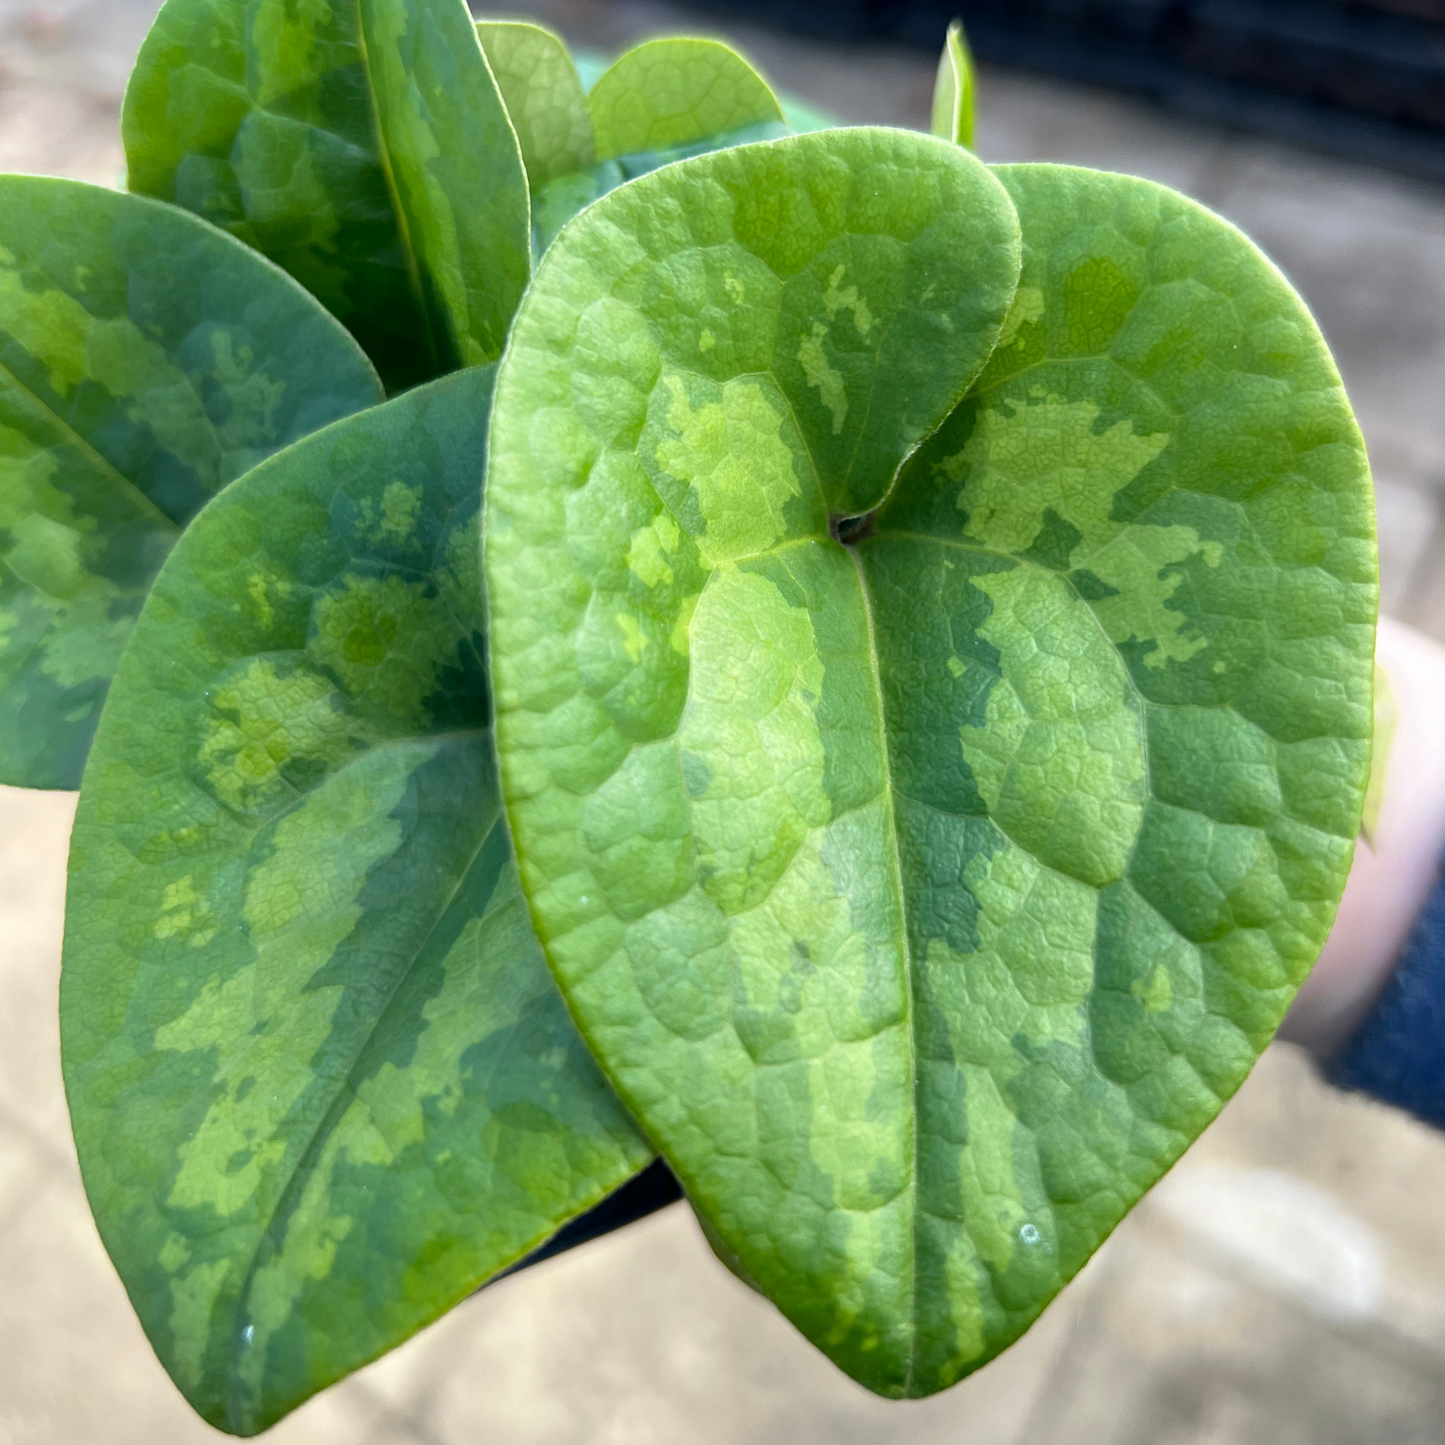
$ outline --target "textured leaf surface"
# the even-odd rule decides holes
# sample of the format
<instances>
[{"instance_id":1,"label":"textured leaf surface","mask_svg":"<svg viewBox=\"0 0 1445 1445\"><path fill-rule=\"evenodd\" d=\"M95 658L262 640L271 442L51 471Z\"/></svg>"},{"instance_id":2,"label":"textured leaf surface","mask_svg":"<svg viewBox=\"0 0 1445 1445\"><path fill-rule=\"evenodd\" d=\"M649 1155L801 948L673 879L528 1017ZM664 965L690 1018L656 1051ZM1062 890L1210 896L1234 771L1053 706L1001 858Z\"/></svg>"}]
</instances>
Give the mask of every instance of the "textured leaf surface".
<instances>
[{"instance_id":1,"label":"textured leaf surface","mask_svg":"<svg viewBox=\"0 0 1445 1445\"><path fill-rule=\"evenodd\" d=\"M597 81L589 96L598 158L603 159L669 149L765 122L783 122L781 105L761 76L733 48L714 40L672 37L646 41L623 54Z\"/></svg>"},{"instance_id":2,"label":"textured leaf surface","mask_svg":"<svg viewBox=\"0 0 1445 1445\"><path fill-rule=\"evenodd\" d=\"M462 0L319 0L301 7L288 0L168 0L141 49L126 97L123 128L131 189L174 202L225 228L285 267L353 331L391 388L401 388L460 366L496 360L530 268L527 183L517 140Z\"/></svg>"},{"instance_id":3,"label":"textured leaf surface","mask_svg":"<svg viewBox=\"0 0 1445 1445\"><path fill-rule=\"evenodd\" d=\"M570 1024L527 921L495 785L484 672L477 525L491 370L462 372L309 438L241 479L195 521L165 566L127 649L87 772L72 845L62 996L65 1077L85 1183L104 1239L158 1354L191 1403L216 1426L254 1434L310 1394L408 1336L628 1177L651 1157Z\"/></svg>"},{"instance_id":4,"label":"textured leaf surface","mask_svg":"<svg viewBox=\"0 0 1445 1445\"><path fill-rule=\"evenodd\" d=\"M949 26L937 73L931 116L931 127L933 135L972 148L975 120L975 84L971 56L961 22L955 20Z\"/></svg>"},{"instance_id":5,"label":"textured leaf surface","mask_svg":"<svg viewBox=\"0 0 1445 1445\"><path fill-rule=\"evenodd\" d=\"M0 782L25 786L75 788L117 659L155 573L187 521L214 492L264 457L314 429L382 399L375 373L345 331L281 271L183 211L72 181L15 176L0 178Z\"/></svg>"},{"instance_id":6,"label":"textured leaf surface","mask_svg":"<svg viewBox=\"0 0 1445 1445\"><path fill-rule=\"evenodd\" d=\"M1023 234L1018 274L1014 209L965 150L898 132L826 132L683 163L608 196L558 240L524 303L498 383L486 540L502 775L523 877L546 952L591 1046L741 1268L838 1364L880 1393L919 1396L947 1385L1013 1340L1240 1084L1323 942L1348 866L1368 767L1375 580L1368 479L1359 437L1325 346L1297 298L1244 237L1189 201L1147 182L1051 166L1001 170ZM946 421L896 476L914 441Z\"/></svg>"},{"instance_id":7,"label":"textured leaf surface","mask_svg":"<svg viewBox=\"0 0 1445 1445\"><path fill-rule=\"evenodd\" d=\"M575 66L561 38L547 28L526 22L484 21L477 24L478 33L519 140L530 186L535 189L558 176L571 174L591 165L594 158L594 143L588 99Z\"/></svg>"}]
</instances>

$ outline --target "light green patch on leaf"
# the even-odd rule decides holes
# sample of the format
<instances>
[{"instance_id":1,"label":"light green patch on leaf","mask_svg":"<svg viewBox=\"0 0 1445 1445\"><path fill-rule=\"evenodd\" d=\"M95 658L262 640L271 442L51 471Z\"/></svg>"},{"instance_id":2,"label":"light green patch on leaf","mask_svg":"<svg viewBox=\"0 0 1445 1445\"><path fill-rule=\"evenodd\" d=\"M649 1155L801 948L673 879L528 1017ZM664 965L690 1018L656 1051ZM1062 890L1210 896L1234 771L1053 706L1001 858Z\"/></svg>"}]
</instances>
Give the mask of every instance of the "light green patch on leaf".
<instances>
[{"instance_id":1,"label":"light green patch on leaf","mask_svg":"<svg viewBox=\"0 0 1445 1445\"><path fill-rule=\"evenodd\" d=\"M176 208L75 182L18 176L0 180L0 566L0 781L27 786L76 787L112 672L153 577L183 527L208 499L233 478L309 431L381 400L376 375L344 330L282 272L236 242Z\"/></svg>"},{"instance_id":2,"label":"light green patch on leaf","mask_svg":"<svg viewBox=\"0 0 1445 1445\"><path fill-rule=\"evenodd\" d=\"M513 127L469 14L461 0L312 0L298 8L287 0L167 0L141 49L126 97L122 123L130 189L183 206L242 239L286 269L348 327L396 391L457 367L496 360L529 272L530 217L526 174Z\"/></svg>"},{"instance_id":3,"label":"light green patch on leaf","mask_svg":"<svg viewBox=\"0 0 1445 1445\"><path fill-rule=\"evenodd\" d=\"M499 374L484 544L502 783L523 882L548 960L596 1057L665 1155L726 1255L840 1366L882 1395L921 1396L950 1385L1015 1340L1240 1085L1326 937L1351 856L1368 770L1376 573L1365 453L1331 358L1300 300L1239 232L1182 197L1145 181L1061 167L984 168L951 141L862 129L818 133L688 159L606 195L572 223L542 261Z\"/></svg>"},{"instance_id":4,"label":"light green patch on leaf","mask_svg":"<svg viewBox=\"0 0 1445 1445\"><path fill-rule=\"evenodd\" d=\"M935 463L952 482L967 481L957 492L955 506L968 514L965 535L985 547L1005 552L1023 552L1048 525L1069 530L1068 566L1088 571L1117 596L1097 598L1094 612L1112 641L1145 644L1150 667L1187 659L1205 645L1200 635L1190 635L1187 618L1168 604L1183 579L1180 565L1196 554L1218 566L1220 544L1205 542L1188 526L1124 525L1110 515L1113 499L1169 445L1168 433L1137 436L1127 418L1103 425L1099 406L1087 401L1069 401L1040 387L1006 386L996 393L997 405L983 412L962 451Z\"/></svg>"},{"instance_id":5,"label":"light green patch on leaf","mask_svg":"<svg viewBox=\"0 0 1445 1445\"><path fill-rule=\"evenodd\" d=\"M828 329L822 322L814 323L811 331L799 341L797 358L803 369L808 385L816 390L832 417L832 429L835 435L841 432L847 415L848 405L844 377L829 362L822 344Z\"/></svg>"},{"instance_id":6,"label":"light green patch on leaf","mask_svg":"<svg viewBox=\"0 0 1445 1445\"><path fill-rule=\"evenodd\" d=\"M477 367L299 441L241 478L204 510L167 559L124 654L85 778L72 845L61 1005L63 1063L82 1172L99 1229L157 1354L193 1406L216 1427L247 1436L407 1337L545 1240L644 1165L651 1153L593 1063L548 975L526 913L495 782L476 557L492 371Z\"/></svg>"},{"instance_id":7,"label":"light green patch on leaf","mask_svg":"<svg viewBox=\"0 0 1445 1445\"><path fill-rule=\"evenodd\" d=\"M783 398L774 387L747 376L721 386L686 372L663 372L655 397L656 405L641 444L652 456L656 484L691 503L684 515L696 515L699 548L708 562L764 551L786 535L789 511L817 489L807 470L808 459ZM763 465L748 465L756 457Z\"/></svg>"},{"instance_id":8,"label":"light green patch on leaf","mask_svg":"<svg viewBox=\"0 0 1445 1445\"><path fill-rule=\"evenodd\" d=\"M387 486L382 495L380 531L385 536L399 540L411 536L414 531L421 499L419 490L400 482L393 482Z\"/></svg>"},{"instance_id":9,"label":"light green patch on leaf","mask_svg":"<svg viewBox=\"0 0 1445 1445\"><path fill-rule=\"evenodd\" d=\"M971 54L961 21L955 20L949 25L937 72L931 112L931 131L935 136L969 148L973 148L975 120L975 77Z\"/></svg>"},{"instance_id":10,"label":"light green patch on leaf","mask_svg":"<svg viewBox=\"0 0 1445 1445\"><path fill-rule=\"evenodd\" d=\"M1156 967L1147 984L1137 978L1130 986L1130 994L1142 1002L1147 1013L1156 1014L1167 1011L1171 1005L1173 990L1169 971L1161 965Z\"/></svg>"},{"instance_id":11,"label":"light green patch on leaf","mask_svg":"<svg viewBox=\"0 0 1445 1445\"><path fill-rule=\"evenodd\" d=\"M1040 321L1044 314L1044 296L1041 287L1020 285L1015 294L1014 300L1007 317L996 348L996 354L1001 355L1007 354L1007 349L1012 347L1022 327Z\"/></svg>"},{"instance_id":12,"label":"light green patch on leaf","mask_svg":"<svg viewBox=\"0 0 1445 1445\"><path fill-rule=\"evenodd\" d=\"M648 40L621 55L591 88L589 99L597 157L602 160L686 145L749 126L784 120L781 106L765 80L734 49L716 40L679 37Z\"/></svg>"},{"instance_id":13,"label":"light green patch on leaf","mask_svg":"<svg viewBox=\"0 0 1445 1445\"><path fill-rule=\"evenodd\" d=\"M211 691L206 729L195 758L213 792L232 809L247 810L292 790L288 771L332 766L370 742L361 720L350 710L349 701L318 667L293 663L279 665L274 658L251 659Z\"/></svg>"},{"instance_id":14,"label":"light green patch on leaf","mask_svg":"<svg viewBox=\"0 0 1445 1445\"><path fill-rule=\"evenodd\" d=\"M478 33L517 135L530 186L534 191L549 181L587 169L596 157L589 103L576 68L561 38L543 26L521 21L482 21L477 24Z\"/></svg>"}]
</instances>

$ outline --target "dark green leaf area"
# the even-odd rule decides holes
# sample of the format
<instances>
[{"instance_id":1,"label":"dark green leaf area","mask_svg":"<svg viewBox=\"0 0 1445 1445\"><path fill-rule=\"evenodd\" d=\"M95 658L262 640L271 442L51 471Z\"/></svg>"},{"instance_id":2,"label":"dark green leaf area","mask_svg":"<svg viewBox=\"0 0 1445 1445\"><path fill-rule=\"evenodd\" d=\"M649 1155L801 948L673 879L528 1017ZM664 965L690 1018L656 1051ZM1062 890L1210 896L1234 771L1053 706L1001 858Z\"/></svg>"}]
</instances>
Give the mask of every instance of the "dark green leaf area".
<instances>
[{"instance_id":1,"label":"dark green leaf area","mask_svg":"<svg viewBox=\"0 0 1445 1445\"><path fill-rule=\"evenodd\" d=\"M476 529L492 372L474 368L319 433L243 477L196 520L165 565L125 653L85 778L72 848L61 1008L66 1081L83 1174L100 1231L160 1358L189 1400L215 1426L248 1435L415 1331L624 1180L651 1157L579 1040L543 964L520 894L491 762Z\"/></svg>"},{"instance_id":2,"label":"dark green leaf area","mask_svg":"<svg viewBox=\"0 0 1445 1445\"><path fill-rule=\"evenodd\" d=\"M1296 295L1241 234L1186 199L1146 181L1058 167L1001 168L993 178L958 148L917 137L836 130L685 161L606 196L567 228L540 266L499 376L485 531L499 756L519 866L546 954L592 1049L740 1268L838 1365L887 1396L921 1396L949 1385L1015 1340L1241 1083L1324 941L1348 869L1368 772L1376 581L1369 479L1361 440L1324 342Z\"/></svg>"},{"instance_id":3,"label":"dark green leaf area","mask_svg":"<svg viewBox=\"0 0 1445 1445\"><path fill-rule=\"evenodd\" d=\"M528 189L517 142L465 6L458 0L329 0L299 8L285 0L167 0L141 50L126 96L123 125L130 189L177 203L239 237L283 266L351 329L392 389L400 389L457 367L495 361L528 273Z\"/></svg>"},{"instance_id":4,"label":"dark green leaf area","mask_svg":"<svg viewBox=\"0 0 1445 1445\"><path fill-rule=\"evenodd\" d=\"M382 399L375 373L345 331L280 270L181 210L67 180L17 176L0 181L0 782L27 786L75 788L117 658L156 571L187 521L220 488L263 458L309 432Z\"/></svg>"}]
</instances>

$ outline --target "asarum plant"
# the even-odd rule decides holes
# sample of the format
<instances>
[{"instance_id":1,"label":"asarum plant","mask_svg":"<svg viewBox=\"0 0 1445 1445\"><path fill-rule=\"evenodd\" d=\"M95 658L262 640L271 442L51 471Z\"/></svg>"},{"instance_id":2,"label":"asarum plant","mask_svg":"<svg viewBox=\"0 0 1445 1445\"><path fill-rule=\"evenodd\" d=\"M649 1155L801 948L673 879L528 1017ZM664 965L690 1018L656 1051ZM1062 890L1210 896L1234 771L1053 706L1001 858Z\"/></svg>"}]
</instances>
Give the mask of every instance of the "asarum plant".
<instances>
[{"instance_id":1,"label":"asarum plant","mask_svg":"<svg viewBox=\"0 0 1445 1445\"><path fill-rule=\"evenodd\" d=\"M207 1421L251 1435L511 1268L608 1226L639 1176L679 1181L716 1251L847 1373L888 1397L942 1390L1015 1340L1241 1084L1323 944L1348 870L1369 774L1376 563L1365 451L1330 355L1301 300L1244 235L1186 198L1144 180L1055 165L986 166L971 154L974 85L961 31L947 37L930 136L821 126L717 41L648 41L586 84L558 37L531 24L471 21L461 0L168 0L141 52L123 115L131 195L49 178L0 178L0 781L81 790L70 862L61 1011L65 1077L83 1176L100 1232L164 1368Z\"/></svg>"}]
</instances>

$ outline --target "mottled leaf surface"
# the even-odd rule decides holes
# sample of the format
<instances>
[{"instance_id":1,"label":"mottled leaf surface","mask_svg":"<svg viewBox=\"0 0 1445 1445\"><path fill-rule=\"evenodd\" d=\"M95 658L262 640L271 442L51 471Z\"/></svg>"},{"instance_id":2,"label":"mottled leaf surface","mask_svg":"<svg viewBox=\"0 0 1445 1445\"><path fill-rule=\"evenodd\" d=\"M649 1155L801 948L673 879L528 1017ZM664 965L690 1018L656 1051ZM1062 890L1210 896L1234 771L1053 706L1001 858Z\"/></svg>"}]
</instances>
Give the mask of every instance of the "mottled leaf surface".
<instances>
[{"instance_id":1,"label":"mottled leaf surface","mask_svg":"<svg viewBox=\"0 0 1445 1445\"><path fill-rule=\"evenodd\" d=\"M353 331L391 388L399 389L460 366L495 360L530 270L527 181L515 135L463 0L318 0L300 7L289 0L167 0L139 55L125 101L122 125L131 189L177 203L228 230L282 265Z\"/></svg>"},{"instance_id":2,"label":"mottled leaf surface","mask_svg":"<svg viewBox=\"0 0 1445 1445\"><path fill-rule=\"evenodd\" d=\"M66 1084L85 1183L101 1233L158 1355L193 1406L217 1427L248 1435L416 1330L633 1174L651 1156L580 1041L544 965L520 894L497 790L488 724L477 526L492 371L474 368L321 432L249 473L202 513L170 556L127 648L85 777L72 846L61 1004Z\"/></svg>"},{"instance_id":3,"label":"mottled leaf surface","mask_svg":"<svg viewBox=\"0 0 1445 1445\"><path fill-rule=\"evenodd\" d=\"M503 783L524 882L548 959L593 1050L739 1266L843 1369L888 1396L924 1395L951 1383L1014 1340L1241 1083L1325 938L1351 856L1368 766L1375 569L1368 478L1360 439L1326 348L1299 299L1238 231L1151 182L1056 167L1002 169L1002 188L961 148L896 132L833 131L685 162L609 195L566 231L539 269L499 376L485 538Z\"/></svg>"},{"instance_id":4,"label":"mottled leaf surface","mask_svg":"<svg viewBox=\"0 0 1445 1445\"><path fill-rule=\"evenodd\" d=\"M935 136L972 148L975 120L975 85L972 59L961 22L955 20L949 26L937 73L931 116L931 130Z\"/></svg>"},{"instance_id":5,"label":"mottled leaf surface","mask_svg":"<svg viewBox=\"0 0 1445 1445\"><path fill-rule=\"evenodd\" d=\"M597 156L602 160L644 152L664 150L761 123L784 121L781 105L762 77L735 50L719 41L684 37L670 37L646 41L621 55L597 81L589 95Z\"/></svg>"},{"instance_id":6,"label":"mottled leaf surface","mask_svg":"<svg viewBox=\"0 0 1445 1445\"><path fill-rule=\"evenodd\" d=\"M594 141L588 100L576 68L561 38L545 27L520 21L481 21L476 28L517 135L530 186L534 190L558 176L571 174L590 166L594 158Z\"/></svg>"},{"instance_id":7,"label":"mottled leaf surface","mask_svg":"<svg viewBox=\"0 0 1445 1445\"><path fill-rule=\"evenodd\" d=\"M376 374L343 328L275 266L185 212L149 200L63 179L0 176L0 783L33 787L75 788L117 659L154 576L187 521L213 493L261 459L320 426L382 400Z\"/></svg>"}]
</instances>

